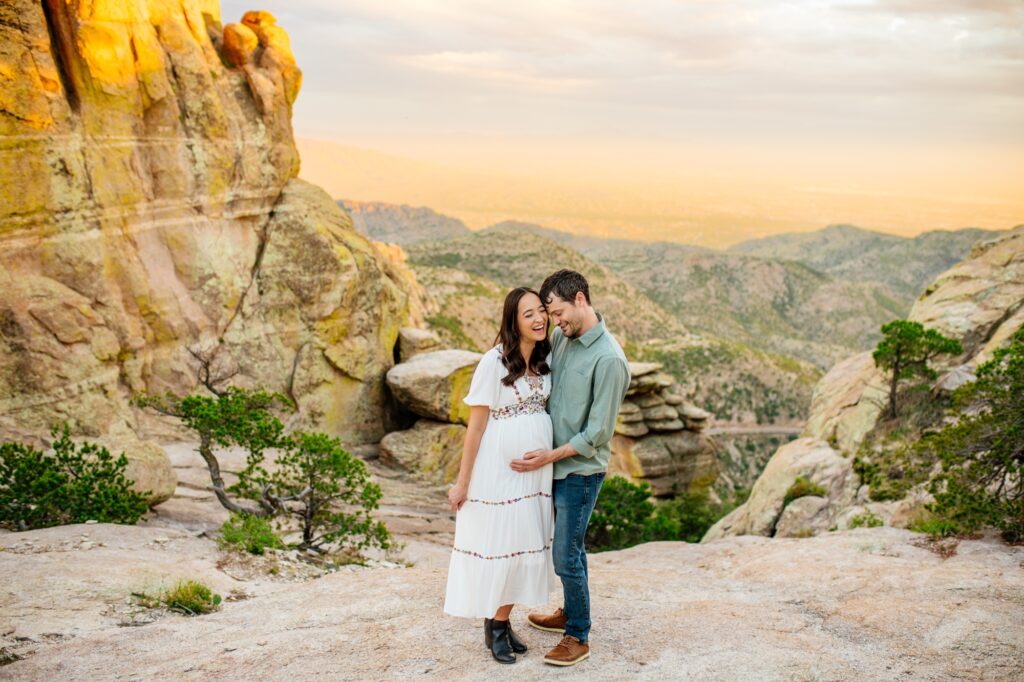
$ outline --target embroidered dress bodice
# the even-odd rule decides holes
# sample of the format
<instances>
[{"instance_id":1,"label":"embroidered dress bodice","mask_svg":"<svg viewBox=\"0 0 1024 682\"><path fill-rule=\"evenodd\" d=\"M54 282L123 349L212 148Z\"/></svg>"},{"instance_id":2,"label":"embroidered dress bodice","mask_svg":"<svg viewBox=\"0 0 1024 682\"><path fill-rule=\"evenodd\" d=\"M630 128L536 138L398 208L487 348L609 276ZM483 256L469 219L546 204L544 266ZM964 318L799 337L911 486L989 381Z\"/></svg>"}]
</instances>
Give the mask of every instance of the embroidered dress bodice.
<instances>
[{"instance_id":1,"label":"embroidered dress bodice","mask_svg":"<svg viewBox=\"0 0 1024 682\"><path fill-rule=\"evenodd\" d=\"M549 375L539 375L535 376L525 375L511 385L516 399L513 403L494 409L490 409L490 416L495 419L506 419L525 414L531 414L546 413L548 396L550 395L550 380ZM520 389L520 382L526 385L526 396Z\"/></svg>"}]
</instances>

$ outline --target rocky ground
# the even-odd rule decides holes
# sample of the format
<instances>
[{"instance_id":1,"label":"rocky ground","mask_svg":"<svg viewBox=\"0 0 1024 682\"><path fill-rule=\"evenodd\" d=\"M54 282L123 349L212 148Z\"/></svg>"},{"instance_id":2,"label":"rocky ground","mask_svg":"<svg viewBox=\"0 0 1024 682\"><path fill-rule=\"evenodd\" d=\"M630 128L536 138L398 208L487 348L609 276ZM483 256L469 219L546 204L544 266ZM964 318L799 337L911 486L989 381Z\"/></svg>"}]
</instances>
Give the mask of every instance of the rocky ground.
<instances>
[{"instance_id":1,"label":"rocky ground","mask_svg":"<svg viewBox=\"0 0 1024 682\"><path fill-rule=\"evenodd\" d=\"M19 533L0 533L0 647L9 663L0 667L1 680L263 680L436 678L457 679L523 679L582 674L588 679L917 680L1020 680L1024 651L1024 550L988 537L933 546L914 533L890 528L862 529L803 539L729 538L701 545L657 543L592 556L593 657L575 670L551 669L540 660L558 636L529 629L521 612L513 620L531 649L514 667L494 664L483 647L480 624L441 614L452 522L443 504L443 490L413 483L375 463L372 450L363 451L386 494L382 516L406 545L401 558L378 556L369 567L347 566L326 574L285 553L254 559L224 554L209 536L226 517L204 489L204 473L187 445L168 447L180 479L177 494L139 527L87 524ZM220 611L197 618L134 606L132 592L152 592L182 577L202 580L226 598Z\"/></svg>"}]
</instances>

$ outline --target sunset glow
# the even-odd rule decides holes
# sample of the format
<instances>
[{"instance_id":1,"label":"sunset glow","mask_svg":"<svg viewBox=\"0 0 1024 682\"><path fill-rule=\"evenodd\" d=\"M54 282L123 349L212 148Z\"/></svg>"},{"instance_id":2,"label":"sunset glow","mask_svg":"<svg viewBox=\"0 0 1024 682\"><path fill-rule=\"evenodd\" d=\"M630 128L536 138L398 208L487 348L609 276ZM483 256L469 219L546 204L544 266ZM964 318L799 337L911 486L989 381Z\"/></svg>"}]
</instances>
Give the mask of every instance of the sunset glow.
<instances>
[{"instance_id":1,"label":"sunset glow","mask_svg":"<svg viewBox=\"0 0 1024 682\"><path fill-rule=\"evenodd\" d=\"M973 226L1002 229L1024 222L1024 8L1017 0L773 2L688 0L680 2L526 2L507 7L473 1L380 3L295 0L263 3L286 26L305 79L295 110L295 127L303 158L303 176L340 198L425 205L460 218L477 228L508 217L579 231L724 246L753 236L844 223L900 234ZM253 7L233 0L221 4L225 20Z\"/></svg>"}]
</instances>

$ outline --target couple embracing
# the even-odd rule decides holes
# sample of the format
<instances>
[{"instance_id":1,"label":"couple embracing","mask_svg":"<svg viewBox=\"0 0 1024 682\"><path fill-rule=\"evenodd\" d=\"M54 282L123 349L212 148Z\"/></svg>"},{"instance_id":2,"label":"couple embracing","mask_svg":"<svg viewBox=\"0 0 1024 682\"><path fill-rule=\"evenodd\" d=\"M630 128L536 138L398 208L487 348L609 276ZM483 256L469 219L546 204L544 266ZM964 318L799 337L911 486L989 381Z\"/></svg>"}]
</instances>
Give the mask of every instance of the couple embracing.
<instances>
[{"instance_id":1,"label":"couple embracing","mask_svg":"<svg viewBox=\"0 0 1024 682\"><path fill-rule=\"evenodd\" d=\"M528 648L512 630L509 617L515 604L531 608L547 605L558 574L563 588L563 606L552 614L530 613L527 622L540 630L563 633L562 640L544 656L545 663L569 667L589 657L590 603L584 536L610 460L610 442L618 412L630 380L627 359L591 303L588 283L580 273L563 269L546 278L539 293L525 287L512 290L505 299L497 345L482 356L465 400L471 409L458 477L448 494L456 518L454 545L450 562L444 611L455 616L484 618L485 643L497 661L511 663Z\"/></svg>"}]
</instances>

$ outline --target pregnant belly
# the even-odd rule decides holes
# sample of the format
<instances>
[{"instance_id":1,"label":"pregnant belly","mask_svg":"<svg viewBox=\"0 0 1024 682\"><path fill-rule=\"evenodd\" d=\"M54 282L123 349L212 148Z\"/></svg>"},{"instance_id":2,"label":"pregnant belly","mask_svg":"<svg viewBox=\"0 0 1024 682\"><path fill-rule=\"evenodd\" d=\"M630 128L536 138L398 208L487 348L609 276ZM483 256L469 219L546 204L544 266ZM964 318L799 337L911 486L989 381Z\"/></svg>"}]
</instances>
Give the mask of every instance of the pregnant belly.
<instances>
[{"instance_id":1,"label":"pregnant belly","mask_svg":"<svg viewBox=\"0 0 1024 682\"><path fill-rule=\"evenodd\" d=\"M552 428L550 419L547 414L519 416L493 430L493 443L503 460L509 461L520 458L527 452L534 450L552 448ZM491 431L489 426L485 436Z\"/></svg>"}]
</instances>

